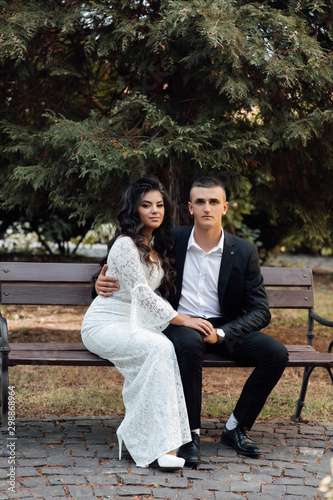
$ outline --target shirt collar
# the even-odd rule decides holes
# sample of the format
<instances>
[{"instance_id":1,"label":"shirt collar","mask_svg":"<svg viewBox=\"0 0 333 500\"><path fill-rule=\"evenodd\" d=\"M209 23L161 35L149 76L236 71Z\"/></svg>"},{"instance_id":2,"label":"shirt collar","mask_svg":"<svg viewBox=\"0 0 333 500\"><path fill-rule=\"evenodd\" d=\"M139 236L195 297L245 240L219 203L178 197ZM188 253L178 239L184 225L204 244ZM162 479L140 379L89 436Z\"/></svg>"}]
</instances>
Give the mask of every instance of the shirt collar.
<instances>
[{"instance_id":1,"label":"shirt collar","mask_svg":"<svg viewBox=\"0 0 333 500\"><path fill-rule=\"evenodd\" d=\"M196 248L203 252L203 251L196 242L194 236L194 228L193 226L188 242L187 251L191 248ZM222 226L221 228L222 233L218 244L211 250L208 253L219 251L222 255L224 244L224 232Z\"/></svg>"}]
</instances>

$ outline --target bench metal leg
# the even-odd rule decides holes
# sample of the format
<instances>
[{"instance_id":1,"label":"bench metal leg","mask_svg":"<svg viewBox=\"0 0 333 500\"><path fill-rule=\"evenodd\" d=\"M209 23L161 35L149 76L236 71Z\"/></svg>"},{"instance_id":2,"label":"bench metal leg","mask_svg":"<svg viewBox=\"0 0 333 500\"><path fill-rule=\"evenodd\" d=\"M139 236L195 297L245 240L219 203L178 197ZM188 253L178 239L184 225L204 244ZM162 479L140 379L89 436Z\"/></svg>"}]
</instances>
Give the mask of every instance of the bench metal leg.
<instances>
[{"instance_id":1,"label":"bench metal leg","mask_svg":"<svg viewBox=\"0 0 333 500\"><path fill-rule=\"evenodd\" d=\"M315 367L305 367L303 376L303 380L302 384L299 398L297 402L296 409L295 413L291 418L292 421L296 421L300 420L301 413L303 408L305 404L305 399L308 386L309 378Z\"/></svg>"},{"instance_id":2,"label":"bench metal leg","mask_svg":"<svg viewBox=\"0 0 333 500\"><path fill-rule=\"evenodd\" d=\"M331 367L328 367L327 369L329 373L329 374L333 385L333 371ZM331 353L333 349L333 341L331 341L328 348L328 352Z\"/></svg>"},{"instance_id":3,"label":"bench metal leg","mask_svg":"<svg viewBox=\"0 0 333 500\"><path fill-rule=\"evenodd\" d=\"M303 407L305 406L305 399L309 381L311 375L315 367L306 367L304 370L303 380L302 384L299 398L297 402L295 414L291 417L292 422L293 421L299 421ZM325 367L327 370L330 376L333 385L333 373L331 368L329 367Z\"/></svg>"},{"instance_id":4,"label":"bench metal leg","mask_svg":"<svg viewBox=\"0 0 333 500\"><path fill-rule=\"evenodd\" d=\"M1 323L0 351L1 353L1 415L2 413L1 431L3 443L3 447L0 451L0 456L4 457L9 456L8 441L8 403L9 395L8 388L9 386L8 361L10 349L8 345L8 336L7 323L5 318L1 317L0 319Z\"/></svg>"}]
</instances>

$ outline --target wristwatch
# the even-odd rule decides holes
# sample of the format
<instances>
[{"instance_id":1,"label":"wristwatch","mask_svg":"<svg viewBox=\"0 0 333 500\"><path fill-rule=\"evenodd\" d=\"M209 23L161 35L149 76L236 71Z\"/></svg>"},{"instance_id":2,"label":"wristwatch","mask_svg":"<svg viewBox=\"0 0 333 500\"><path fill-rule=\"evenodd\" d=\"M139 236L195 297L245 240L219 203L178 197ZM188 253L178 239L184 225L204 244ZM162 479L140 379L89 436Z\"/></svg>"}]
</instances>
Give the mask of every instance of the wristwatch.
<instances>
[{"instance_id":1,"label":"wristwatch","mask_svg":"<svg viewBox=\"0 0 333 500\"><path fill-rule=\"evenodd\" d=\"M220 344L224 342L225 336L225 331L224 333L223 329L218 328L217 327L216 332L218 339L216 343L216 344Z\"/></svg>"}]
</instances>

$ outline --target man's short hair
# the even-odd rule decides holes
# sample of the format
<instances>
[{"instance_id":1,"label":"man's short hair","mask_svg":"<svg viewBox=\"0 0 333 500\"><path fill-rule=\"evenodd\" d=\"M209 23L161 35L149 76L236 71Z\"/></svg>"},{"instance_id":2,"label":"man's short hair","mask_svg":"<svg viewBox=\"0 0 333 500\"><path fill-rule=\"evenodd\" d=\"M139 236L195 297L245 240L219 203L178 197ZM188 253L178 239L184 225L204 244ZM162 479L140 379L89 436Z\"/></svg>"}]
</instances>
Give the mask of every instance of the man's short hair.
<instances>
[{"instance_id":1,"label":"man's short hair","mask_svg":"<svg viewBox=\"0 0 333 500\"><path fill-rule=\"evenodd\" d=\"M221 187L225 194L227 200L227 194L226 187L223 183L223 182L216 178L212 176L203 176L194 181L190 189L189 197L191 201L191 195L193 188L198 187L208 188L217 187Z\"/></svg>"}]
</instances>

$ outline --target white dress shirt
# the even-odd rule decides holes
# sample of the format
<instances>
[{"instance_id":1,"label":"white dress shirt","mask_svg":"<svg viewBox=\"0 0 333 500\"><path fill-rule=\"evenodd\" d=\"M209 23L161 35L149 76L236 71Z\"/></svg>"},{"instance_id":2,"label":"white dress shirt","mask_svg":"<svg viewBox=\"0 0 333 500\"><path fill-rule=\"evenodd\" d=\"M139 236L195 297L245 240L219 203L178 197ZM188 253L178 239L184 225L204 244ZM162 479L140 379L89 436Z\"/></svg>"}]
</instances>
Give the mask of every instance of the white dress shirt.
<instances>
[{"instance_id":1,"label":"white dress shirt","mask_svg":"<svg viewBox=\"0 0 333 500\"><path fill-rule=\"evenodd\" d=\"M220 241L213 249L206 253L199 247L194 238L194 227L189 238L185 261L182 285L182 291L177 312L183 314L193 317L199 317L208 318L221 316L220 306L218 299L218 280L220 269L224 243L224 235L223 228Z\"/></svg>"}]
</instances>

